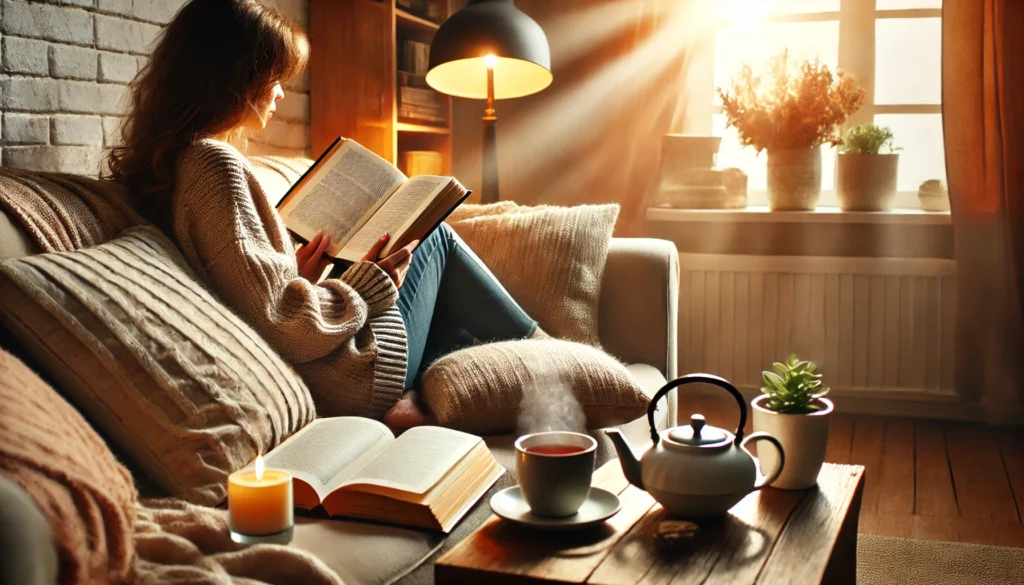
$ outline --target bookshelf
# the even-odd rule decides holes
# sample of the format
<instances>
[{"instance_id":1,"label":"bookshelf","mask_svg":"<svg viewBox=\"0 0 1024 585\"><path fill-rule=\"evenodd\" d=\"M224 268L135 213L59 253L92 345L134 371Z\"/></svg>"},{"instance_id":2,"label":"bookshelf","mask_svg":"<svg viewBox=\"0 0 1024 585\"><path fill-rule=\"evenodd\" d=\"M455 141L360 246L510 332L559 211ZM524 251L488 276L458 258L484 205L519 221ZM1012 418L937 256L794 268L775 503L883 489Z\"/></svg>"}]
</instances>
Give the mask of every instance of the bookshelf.
<instances>
[{"instance_id":1,"label":"bookshelf","mask_svg":"<svg viewBox=\"0 0 1024 585\"><path fill-rule=\"evenodd\" d=\"M451 98L432 91L410 66L417 63L416 49L406 43L419 43L418 66L425 74L427 51L431 39L450 12L450 0L310 0L310 127L313 156L319 155L338 135L352 138L405 171L403 153L410 151L430 151L440 154L441 173L451 174Z\"/></svg>"}]
</instances>

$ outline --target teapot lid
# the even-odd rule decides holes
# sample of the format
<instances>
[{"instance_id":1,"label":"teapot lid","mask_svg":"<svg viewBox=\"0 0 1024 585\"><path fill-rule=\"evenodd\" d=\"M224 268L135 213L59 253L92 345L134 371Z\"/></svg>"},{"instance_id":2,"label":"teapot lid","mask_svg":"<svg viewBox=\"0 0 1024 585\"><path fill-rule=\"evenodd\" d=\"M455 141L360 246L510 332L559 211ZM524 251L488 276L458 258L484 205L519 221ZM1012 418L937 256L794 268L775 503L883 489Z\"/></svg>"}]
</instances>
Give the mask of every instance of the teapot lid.
<instances>
[{"instance_id":1,"label":"teapot lid","mask_svg":"<svg viewBox=\"0 0 1024 585\"><path fill-rule=\"evenodd\" d=\"M700 414L693 414L690 418L691 424L678 427L669 432L668 436L674 443L695 447L719 445L730 440L729 434L721 429L706 425L705 417Z\"/></svg>"}]
</instances>

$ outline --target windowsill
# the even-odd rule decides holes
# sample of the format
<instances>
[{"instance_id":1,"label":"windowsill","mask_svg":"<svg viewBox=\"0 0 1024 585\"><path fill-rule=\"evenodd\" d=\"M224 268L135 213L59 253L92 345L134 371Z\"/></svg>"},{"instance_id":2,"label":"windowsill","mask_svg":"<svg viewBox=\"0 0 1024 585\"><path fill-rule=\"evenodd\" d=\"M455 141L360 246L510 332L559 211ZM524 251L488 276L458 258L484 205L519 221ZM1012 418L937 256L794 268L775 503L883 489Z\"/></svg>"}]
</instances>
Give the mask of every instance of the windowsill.
<instances>
[{"instance_id":1,"label":"windowsill","mask_svg":"<svg viewBox=\"0 0 1024 585\"><path fill-rule=\"evenodd\" d=\"M865 224L932 225L952 225L950 212L927 212L920 209L895 209L884 212L853 212L843 211L836 207L819 207L813 211L772 211L766 206L750 206L742 209L682 209L662 207L652 207L647 209L646 217L648 221L762 223L820 223Z\"/></svg>"}]
</instances>

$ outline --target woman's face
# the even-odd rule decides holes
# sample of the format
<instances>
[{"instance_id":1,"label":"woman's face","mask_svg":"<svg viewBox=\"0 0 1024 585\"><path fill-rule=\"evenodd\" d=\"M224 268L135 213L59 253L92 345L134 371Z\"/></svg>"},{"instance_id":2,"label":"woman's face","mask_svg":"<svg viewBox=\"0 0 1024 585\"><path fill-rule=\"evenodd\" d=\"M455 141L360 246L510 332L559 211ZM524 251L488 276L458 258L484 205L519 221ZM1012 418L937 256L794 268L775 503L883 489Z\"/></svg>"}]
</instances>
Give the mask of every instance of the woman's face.
<instances>
[{"instance_id":1,"label":"woman's face","mask_svg":"<svg viewBox=\"0 0 1024 585\"><path fill-rule=\"evenodd\" d=\"M259 130L264 129L276 110L276 102L284 98L284 93L280 83L275 83L265 97L255 104L255 109L250 111L248 116L242 125L247 129L252 130Z\"/></svg>"}]
</instances>

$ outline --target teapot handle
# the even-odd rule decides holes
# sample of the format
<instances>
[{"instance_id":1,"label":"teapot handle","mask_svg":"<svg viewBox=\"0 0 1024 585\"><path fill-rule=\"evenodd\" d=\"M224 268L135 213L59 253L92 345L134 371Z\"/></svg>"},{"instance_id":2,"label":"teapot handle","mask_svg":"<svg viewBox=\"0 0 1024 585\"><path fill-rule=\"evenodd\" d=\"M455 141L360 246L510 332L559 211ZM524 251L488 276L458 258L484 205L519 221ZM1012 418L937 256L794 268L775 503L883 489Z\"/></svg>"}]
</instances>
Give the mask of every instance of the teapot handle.
<instances>
[{"instance_id":1,"label":"teapot handle","mask_svg":"<svg viewBox=\"0 0 1024 585\"><path fill-rule=\"evenodd\" d=\"M685 375L669 382L656 393L649 404L647 415L653 442L656 446L660 439L654 420L654 414L657 408L657 403L672 390L687 384L696 383L704 383L714 385L727 391L733 396L739 406L740 414L739 424L736 430L734 444L739 447L742 441L747 417L746 402L738 390L725 379L714 375L697 373Z\"/></svg>"},{"instance_id":2,"label":"teapot handle","mask_svg":"<svg viewBox=\"0 0 1024 585\"><path fill-rule=\"evenodd\" d=\"M779 440L765 432L757 432L750 434L742 443L741 447L746 451L746 444L752 442L756 442L760 440L768 441L773 444L778 452L779 463L777 467L771 475L763 478L761 482L754 485L753 490L759 490L771 484L780 476L785 464L785 453L782 445Z\"/></svg>"}]
</instances>

